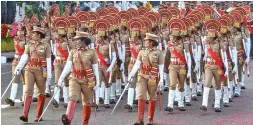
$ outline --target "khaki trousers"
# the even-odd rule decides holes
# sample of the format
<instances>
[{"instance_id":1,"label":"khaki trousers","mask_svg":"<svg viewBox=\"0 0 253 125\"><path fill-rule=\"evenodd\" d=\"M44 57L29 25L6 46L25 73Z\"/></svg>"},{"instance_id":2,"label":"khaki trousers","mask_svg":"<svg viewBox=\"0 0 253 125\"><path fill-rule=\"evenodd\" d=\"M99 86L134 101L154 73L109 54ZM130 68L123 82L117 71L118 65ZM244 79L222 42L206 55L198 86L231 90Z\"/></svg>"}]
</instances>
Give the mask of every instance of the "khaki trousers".
<instances>
[{"instance_id":1,"label":"khaki trousers","mask_svg":"<svg viewBox=\"0 0 253 125\"><path fill-rule=\"evenodd\" d=\"M55 86L58 87L58 81L62 72L64 68L65 64L60 64L62 65L54 65L55 80ZM69 75L67 75L64 80L64 86L67 87L69 86L69 80L68 79Z\"/></svg>"},{"instance_id":2,"label":"khaki trousers","mask_svg":"<svg viewBox=\"0 0 253 125\"><path fill-rule=\"evenodd\" d=\"M36 84L36 89L39 97L41 95L45 95L46 78L43 77L43 73L42 69L34 69L30 68L25 70L25 82L26 80L25 87L26 85L25 94L27 96L33 96L34 84Z\"/></svg>"},{"instance_id":3,"label":"khaki trousers","mask_svg":"<svg viewBox=\"0 0 253 125\"><path fill-rule=\"evenodd\" d=\"M110 88L112 84L113 83L109 83L108 72L106 72L108 68L108 67L103 65L99 65L99 71L100 85L101 87L102 80L104 82L105 86L105 88Z\"/></svg>"},{"instance_id":4,"label":"khaki trousers","mask_svg":"<svg viewBox=\"0 0 253 125\"><path fill-rule=\"evenodd\" d=\"M147 99L147 92L149 96L149 101L155 101L156 99L157 84L153 85L148 84L148 82L149 78L145 77L145 79L142 75L138 75L139 79L138 80L138 88L139 90L138 99L145 100Z\"/></svg>"},{"instance_id":5,"label":"khaki trousers","mask_svg":"<svg viewBox=\"0 0 253 125\"><path fill-rule=\"evenodd\" d=\"M180 74L180 66L178 65L171 65L169 66L169 70L170 86L170 90L176 90L176 86L178 82L178 88L179 92L183 92L184 90L184 83L186 78L186 74Z\"/></svg>"},{"instance_id":6,"label":"khaki trousers","mask_svg":"<svg viewBox=\"0 0 253 125\"><path fill-rule=\"evenodd\" d=\"M91 87L89 88L88 80L86 79L87 80L82 80L72 79L72 77L69 81L69 92L70 96L69 96L71 101L73 101L77 102L77 101L79 98L80 93L82 97L82 104L85 106L90 106L91 102L92 90L94 89Z\"/></svg>"},{"instance_id":7,"label":"khaki trousers","mask_svg":"<svg viewBox=\"0 0 253 125\"><path fill-rule=\"evenodd\" d=\"M221 80L222 72L220 68L216 65L212 65L206 64L205 67L205 87L210 88L211 88L212 82L213 77L215 81L214 89L215 87L215 90L220 90L221 88Z\"/></svg>"}]
</instances>

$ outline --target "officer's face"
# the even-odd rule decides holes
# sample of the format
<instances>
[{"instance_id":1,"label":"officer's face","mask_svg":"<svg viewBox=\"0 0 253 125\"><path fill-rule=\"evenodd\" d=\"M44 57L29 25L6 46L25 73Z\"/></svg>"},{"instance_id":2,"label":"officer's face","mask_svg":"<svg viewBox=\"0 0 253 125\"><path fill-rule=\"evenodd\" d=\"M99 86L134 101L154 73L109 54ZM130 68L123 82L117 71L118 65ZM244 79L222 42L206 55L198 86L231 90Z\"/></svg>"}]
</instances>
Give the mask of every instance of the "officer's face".
<instances>
[{"instance_id":1,"label":"officer's face","mask_svg":"<svg viewBox=\"0 0 253 125\"><path fill-rule=\"evenodd\" d=\"M84 42L81 41L81 39L77 39L76 42L76 48L85 48L85 46L86 46Z\"/></svg>"},{"instance_id":2,"label":"officer's face","mask_svg":"<svg viewBox=\"0 0 253 125\"><path fill-rule=\"evenodd\" d=\"M149 47L149 46L151 42L151 41L147 39L147 40L144 41L145 45L143 46L148 47Z\"/></svg>"},{"instance_id":3,"label":"officer's face","mask_svg":"<svg viewBox=\"0 0 253 125\"><path fill-rule=\"evenodd\" d=\"M32 35L32 39L35 40L39 40L39 36L40 37L38 33L37 32L33 32Z\"/></svg>"}]
</instances>

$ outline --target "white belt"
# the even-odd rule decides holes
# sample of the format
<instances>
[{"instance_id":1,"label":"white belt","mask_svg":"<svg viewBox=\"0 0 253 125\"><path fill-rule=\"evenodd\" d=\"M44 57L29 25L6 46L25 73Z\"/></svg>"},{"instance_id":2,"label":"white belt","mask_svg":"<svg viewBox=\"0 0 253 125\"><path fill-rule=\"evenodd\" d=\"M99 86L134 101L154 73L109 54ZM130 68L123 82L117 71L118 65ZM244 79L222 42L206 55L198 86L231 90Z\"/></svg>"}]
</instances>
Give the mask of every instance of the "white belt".
<instances>
[{"instance_id":1,"label":"white belt","mask_svg":"<svg viewBox=\"0 0 253 125\"><path fill-rule=\"evenodd\" d=\"M15 54L14 57L16 58L20 58L22 56Z\"/></svg>"},{"instance_id":2,"label":"white belt","mask_svg":"<svg viewBox=\"0 0 253 125\"><path fill-rule=\"evenodd\" d=\"M179 62L181 60L178 58L171 58L171 60L170 58L171 62Z\"/></svg>"},{"instance_id":3,"label":"white belt","mask_svg":"<svg viewBox=\"0 0 253 125\"><path fill-rule=\"evenodd\" d=\"M108 64L110 64L110 60L108 58L104 58L105 62ZM98 57L98 61L100 62L101 61Z\"/></svg>"},{"instance_id":4,"label":"white belt","mask_svg":"<svg viewBox=\"0 0 253 125\"><path fill-rule=\"evenodd\" d=\"M56 56L56 59L59 60L64 60L66 58L62 57Z\"/></svg>"},{"instance_id":5,"label":"white belt","mask_svg":"<svg viewBox=\"0 0 253 125\"><path fill-rule=\"evenodd\" d=\"M215 60L211 58L207 58L207 62L215 62Z\"/></svg>"}]
</instances>

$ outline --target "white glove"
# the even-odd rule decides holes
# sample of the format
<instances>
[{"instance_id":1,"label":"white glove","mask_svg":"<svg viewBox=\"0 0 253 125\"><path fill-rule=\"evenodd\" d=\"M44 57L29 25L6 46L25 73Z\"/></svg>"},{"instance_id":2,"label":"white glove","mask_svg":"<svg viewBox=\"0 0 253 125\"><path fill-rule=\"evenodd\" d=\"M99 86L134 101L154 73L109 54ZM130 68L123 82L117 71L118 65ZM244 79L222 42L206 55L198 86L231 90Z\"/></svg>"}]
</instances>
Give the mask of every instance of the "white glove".
<instances>
[{"instance_id":1,"label":"white glove","mask_svg":"<svg viewBox=\"0 0 253 125\"><path fill-rule=\"evenodd\" d=\"M64 87L64 78L62 78L60 77L58 81L58 86L60 87Z\"/></svg>"},{"instance_id":2,"label":"white glove","mask_svg":"<svg viewBox=\"0 0 253 125\"><path fill-rule=\"evenodd\" d=\"M237 73L237 70L238 68L236 64L233 69L232 73Z\"/></svg>"},{"instance_id":3,"label":"white glove","mask_svg":"<svg viewBox=\"0 0 253 125\"><path fill-rule=\"evenodd\" d=\"M133 76L130 76L129 74L128 81L129 82L131 83L133 80Z\"/></svg>"},{"instance_id":4,"label":"white glove","mask_svg":"<svg viewBox=\"0 0 253 125\"><path fill-rule=\"evenodd\" d=\"M246 63L248 66L249 61L249 57L247 57L245 61L245 65Z\"/></svg>"},{"instance_id":5,"label":"white glove","mask_svg":"<svg viewBox=\"0 0 253 125\"><path fill-rule=\"evenodd\" d=\"M187 76L187 78L190 78L191 74L192 73L188 71Z\"/></svg>"},{"instance_id":6,"label":"white glove","mask_svg":"<svg viewBox=\"0 0 253 125\"><path fill-rule=\"evenodd\" d=\"M129 72L128 82L134 81L133 80L133 78L136 73L140 67L141 63L140 59L139 61L138 59L135 63L135 64L132 69L130 73Z\"/></svg>"},{"instance_id":7,"label":"white glove","mask_svg":"<svg viewBox=\"0 0 253 125\"><path fill-rule=\"evenodd\" d=\"M107 70L106 72L112 73L110 72L112 72L112 68L114 68L110 66Z\"/></svg>"},{"instance_id":8,"label":"white glove","mask_svg":"<svg viewBox=\"0 0 253 125\"><path fill-rule=\"evenodd\" d=\"M14 72L14 74L15 76L20 75L21 71L21 69L17 68L16 68Z\"/></svg>"},{"instance_id":9,"label":"white glove","mask_svg":"<svg viewBox=\"0 0 253 125\"><path fill-rule=\"evenodd\" d=\"M197 72L199 70L200 66L199 62L197 62L194 69L194 72Z\"/></svg>"},{"instance_id":10,"label":"white glove","mask_svg":"<svg viewBox=\"0 0 253 125\"><path fill-rule=\"evenodd\" d=\"M97 85L93 87L93 91L96 91L98 88L99 87L98 84Z\"/></svg>"},{"instance_id":11,"label":"white glove","mask_svg":"<svg viewBox=\"0 0 253 125\"><path fill-rule=\"evenodd\" d=\"M228 71L226 69L226 73L225 71L224 75L226 78L228 75Z\"/></svg>"},{"instance_id":12,"label":"white glove","mask_svg":"<svg viewBox=\"0 0 253 125\"><path fill-rule=\"evenodd\" d=\"M70 73L72 68L72 63L74 62L70 61L66 61L68 62L66 63L64 68L62 72L60 77L59 78L58 82L58 86L63 87L64 85L64 78Z\"/></svg>"},{"instance_id":13,"label":"white glove","mask_svg":"<svg viewBox=\"0 0 253 125\"><path fill-rule=\"evenodd\" d=\"M15 69L14 74L14 75L18 75L22 72L21 71L25 65L28 60L28 54L23 54L21 57L21 58L18 64Z\"/></svg>"},{"instance_id":14,"label":"white glove","mask_svg":"<svg viewBox=\"0 0 253 125\"><path fill-rule=\"evenodd\" d=\"M160 79L158 86L160 89L163 89L164 85L164 80L162 79Z\"/></svg>"},{"instance_id":15,"label":"white glove","mask_svg":"<svg viewBox=\"0 0 253 125\"><path fill-rule=\"evenodd\" d=\"M47 81L49 81L50 82L52 78L52 69L51 66L52 68L51 64L52 66L51 62L51 58L46 58L47 66Z\"/></svg>"},{"instance_id":16,"label":"white glove","mask_svg":"<svg viewBox=\"0 0 253 125\"><path fill-rule=\"evenodd\" d=\"M120 70L123 71L124 71L124 63L121 63Z\"/></svg>"}]
</instances>

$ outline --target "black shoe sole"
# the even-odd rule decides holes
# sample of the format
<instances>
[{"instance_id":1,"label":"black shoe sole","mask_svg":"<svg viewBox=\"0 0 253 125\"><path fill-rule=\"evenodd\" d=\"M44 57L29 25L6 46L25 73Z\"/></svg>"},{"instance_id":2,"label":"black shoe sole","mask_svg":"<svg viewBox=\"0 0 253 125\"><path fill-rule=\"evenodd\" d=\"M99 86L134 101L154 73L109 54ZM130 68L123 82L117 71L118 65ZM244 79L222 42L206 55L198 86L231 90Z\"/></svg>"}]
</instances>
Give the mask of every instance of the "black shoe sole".
<instances>
[{"instance_id":1,"label":"black shoe sole","mask_svg":"<svg viewBox=\"0 0 253 125\"><path fill-rule=\"evenodd\" d=\"M203 106L202 107L201 105L200 110L202 110L206 112L207 111L207 107Z\"/></svg>"},{"instance_id":2,"label":"black shoe sole","mask_svg":"<svg viewBox=\"0 0 253 125\"><path fill-rule=\"evenodd\" d=\"M179 107L179 110L181 111L185 111L187 110L183 107Z\"/></svg>"},{"instance_id":3,"label":"black shoe sole","mask_svg":"<svg viewBox=\"0 0 253 125\"><path fill-rule=\"evenodd\" d=\"M25 116L20 116L20 120L22 120L24 122L28 122L28 118L23 117Z\"/></svg>"},{"instance_id":4,"label":"black shoe sole","mask_svg":"<svg viewBox=\"0 0 253 125\"><path fill-rule=\"evenodd\" d=\"M215 108L215 112L221 112L221 109L219 108Z\"/></svg>"},{"instance_id":5,"label":"black shoe sole","mask_svg":"<svg viewBox=\"0 0 253 125\"><path fill-rule=\"evenodd\" d=\"M61 116L63 117L61 119L63 124L66 125L70 125L70 121L68 119L67 115L65 114Z\"/></svg>"},{"instance_id":6,"label":"black shoe sole","mask_svg":"<svg viewBox=\"0 0 253 125\"><path fill-rule=\"evenodd\" d=\"M5 102L11 106L14 106L15 104L16 103L11 100L12 99L7 98L6 97Z\"/></svg>"}]
</instances>

